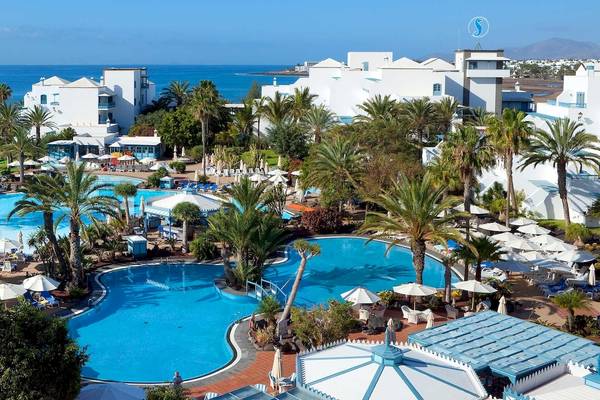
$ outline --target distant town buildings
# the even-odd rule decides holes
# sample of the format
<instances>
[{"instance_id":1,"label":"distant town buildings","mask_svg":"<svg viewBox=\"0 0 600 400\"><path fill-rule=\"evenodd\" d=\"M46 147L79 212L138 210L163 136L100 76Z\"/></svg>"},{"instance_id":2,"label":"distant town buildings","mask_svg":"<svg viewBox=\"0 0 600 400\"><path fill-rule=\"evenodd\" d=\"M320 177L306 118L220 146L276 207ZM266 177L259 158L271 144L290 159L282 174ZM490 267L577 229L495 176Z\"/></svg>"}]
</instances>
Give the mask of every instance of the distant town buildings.
<instances>
[{"instance_id":1,"label":"distant town buildings","mask_svg":"<svg viewBox=\"0 0 600 400\"><path fill-rule=\"evenodd\" d=\"M262 87L262 96L273 97L277 91L283 95L290 95L294 93L294 89L309 88L311 93L317 95L316 103L325 105L338 116L341 121L350 121L361 112L358 106L377 95L386 96L401 102L417 98L427 97L434 101L450 96L455 98L461 105L476 108L483 108L490 112L500 114L502 105L502 93L501 86L502 78L509 77L510 73L506 63L509 59L503 56L503 50L456 50L454 64L438 58L432 58L419 62L403 57L393 61L393 52L349 52L345 63L330 58L308 67L308 77L299 78L295 83L287 85L267 85Z\"/></svg>"}]
</instances>

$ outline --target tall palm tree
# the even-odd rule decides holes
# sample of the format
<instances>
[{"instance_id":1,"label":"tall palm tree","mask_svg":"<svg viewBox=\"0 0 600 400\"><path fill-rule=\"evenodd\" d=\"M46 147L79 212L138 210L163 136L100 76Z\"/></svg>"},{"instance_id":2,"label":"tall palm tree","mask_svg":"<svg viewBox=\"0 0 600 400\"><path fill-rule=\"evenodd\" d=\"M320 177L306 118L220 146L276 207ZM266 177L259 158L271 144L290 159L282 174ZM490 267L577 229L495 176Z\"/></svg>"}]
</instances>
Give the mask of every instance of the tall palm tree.
<instances>
[{"instance_id":1,"label":"tall palm tree","mask_svg":"<svg viewBox=\"0 0 600 400\"><path fill-rule=\"evenodd\" d=\"M444 243L450 239L460 242L464 242L459 232L455 229L449 227L448 223L455 217L451 214L444 217L438 217L454 206L456 202L450 198L443 199L443 189L434 187L430 174L426 173L422 178L414 178L410 180L403 176L392 188L371 200L382 208L385 212L369 212L363 225L359 231L369 233L372 239L395 237L402 235L407 235L413 255L413 264L416 274L416 282L422 285L425 258L426 242L431 241ZM388 251L394 245L398 243L400 239L393 239L388 247Z\"/></svg>"},{"instance_id":2,"label":"tall palm tree","mask_svg":"<svg viewBox=\"0 0 600 400\"><path fill-rule=\"evenodd\" d=\"M52 121L52 113L49 111L38 105L35 105L34 108L29 110L25 115L25 121L27 125L31 127L35 127L36 140L35 142L39 145L41 138L41 128L44 127L51 129L56 129L57 125Z\"/></svg>"},{"instance_id":3,"label":"tall palm tree","mask_svg":"<svg viewBox=\"0 0 600 400\"><path fill-rule=\"evenodd\" d=\"M303 126L308 129L313 133L314 143L321 143L321 138L322 134L332 128L336 123L336 119L335 114L330 111L327 107L323 105L313 106L306 112L301 121Z\"/></svg>"},{"instance_id":4,"label":"tall palm tree","mask_svg":"<svg viewBox=\"0 0 600 400\"><path fill-rule=\"evenodd\" d=\"M311 94L309 88L307 87L305 88L295 88L293 94L290 98L291 107L290 113L295 122L299 122L306 113L312 106L313 101L318 95Z\"/></svg>"},{"instance_id":5,"label":"tall palm tree","mask_svg":"<svg viewBox=\"0 0 600 400\"><path fill-rule=\"evenodd\" d=\"M459 107L458 101L453 97L445 97L435 104L434 107L436 119L442 130L444 134L444 140L446 137L447 133L451 130L452 124Z\"/></svg>"},{"instance_id":6,"label":"tall palm tree","mask_svg":"<svg viewBox=\"0 0 600 400\"><path fill-rule=\"evenodd\" d=\"M257 138L259 143L260 143L261 128L261 121L263 116L265 112L265 108L267 103L267 97L263 96L253 101L255 115L257 122Z\"/></svg>"},{"instance_id":7,"label":"tall palm tree","mask_svg":"<svg viewBox=\"0 0 600 400\"><path fill-rule=\"evenodd\" d=\"M160 95L169 100L169 103L175 103L175 106L178 107L182 105L186 99L190 92L190 85L188 81L171 81L168 87L164 88Z\"/></svg>"},{"instance_id":8,"label":"tall palm tree","mask_svg":"<svg viewBox=\"0 0 600 400\"><path fill-rule=\"evenodd\" d=\"M366 101L358 106L358 108L362 113L356 116L355 119L358 122L362 122L367 123L377 121L384 121L396 118L398 113L398 103L388 95L383 96L379 95L375 95L374 97L370 98Z\"/></svg>"},{"instance_id":9,"label":"tall palm tree","mask_svg":"<svg viewBox=\"0 0 600 400\"><path fill-rule=\"evenodd\" d=\"M435 110L434 106L427 97L413 99L403 104L402 110L407 120L408 125L412 132L416 133L418 140L418 146L423 146L423 138L428 135L429 130L435 119Z\"/></svg>"},{"instance_id":10,"label":"tall palm tree","mask_svg":"<svg viewBox=\"0 0 600 400\"><path fill-rule=\"evenodd\" d=\"M174 218L182 222L183 226L183 246L184 252L188 253L188 225L197 221L200 219L200 214L201 212L198 206L190 202L183 202L176 205L173 210L173 214Z\"/></svg>"},{"instance_id":11,"label":"tall palm tree","mask_svg":"<svg viewBox=\"0 0 600 400\"><path fill-rule=\"evenodd\" d=\"M201 124L203 155L203 175L206 176L206 162L207 140L210 119L219 115L220 108L222 103L217 90L212 81L201 81L198 87L193 90L190 103L193 115Z\"/></svg>"},{"instance_id":12,"label":"tall palm tree","mask_svg":"<svg viewBox=\"0 0 600 400\"><path fill-rule=\"evenodd\" d=\"M55 177L48 175L43 174L36 175L18 190L24 194L23 198L17 201L14 207L7 216L9 220L13 215L24 216L32 213L41 212L43 216L43 228L47 239L51 247L53 255L58 262L62 275L68 279L69 269L64 254L59 244L55 233L54 218L54 213L60 208L55 195L56 189L61 187L61 180Z\"/></svg>"},{"instance_id":13,"label":"tall palm tree","mask_svg":"<svg viewBox=\"0 0 600 400\"><path fill-rule=\"evenodd\" d=\"M505 253L498 244L487 237L480 237L478 238L471 238L469 241L470 246L463 246L456 252L459 257L465 260L465 270L464 279L468 281L468 265L471 261L475 266L475 278L477 281L481 281L482 263L485 261L498 261Z\"/></svg>"},{"instance_id":14,"label":"tall palm tree","mask_svg":"<svg viewBox=\"0 0 600 400\"><path fill-rule=\"evenodd\" d=\"M478 127L484 127L488 125L490 118L494 117L493 113L489 112L484 108L474 108L469 110L466 114L466 120L465 125L468 125Z\"/></svg>"},{"instance_id":15,"label":"tall palm tree","mask_svg":"<svg viewBox=\"0 0 600 400\"><path fill-rule=\"evenodd\" d=\"M556 296L551 300L560 307L567 309L567 322L569 331L572 331L575 314L575 310L588 308L588 300L584 293L578 290L573 290L575 291L566 292Z\"/></svg>"},{"instance_id":16,"label":"tall palm tree","mask_svg":"<svg viewBox=\"0 0 600 400\"><path fill-rule=\"evenodd\" d=\"M460 189L462 184L460 179L460 175L454 165L454 160L449 155L447 151L441 153L438 157L434 158L427 166L427 170L430 174L432 181L437 188L443 188L443 198L448 197L449 193Z\"/></svg>"},{"instance_id":17,"label":"tall palm tree","mask_svg":"<svg viewBox=\"0 0 600 400\"><path fill-rule=\"evenodd\" d=\"M289 97L283 96L280 92L276 92L274 96L267 98L262 111L262 115L273 125L280 124L292 115L292 103Z\"/></svg>"},{"instance_id":18,"label":"tall palm tree","mask_svg":"<svg viewBox=\"0 0 600 400\"><path fill-rule=\"evenodd\" d=\"M19 181L21 185L24 183L24 164L26 156L33 154L38 148L29 136L29 130L22 126L18 126L13 132L10 142L2 147L2 151L17 158L19 162L20 176Z\"/></svg>"},{"instance_id":19,"label":"tall palm tree","mask_svg":"<svg viewBox=\"0 0 600 400\"><path fill-rule=\"evenodd\" d=\"M529 147L525 150L520 168L522 170L531 165L535 166L549 162L556 168L558 177L558 191L562 202L564 217L566 224L571 224L566 183L568 165L573 164L581 168L585 166L600 167L600 146L596 135L585 132L582 123L565 118L547 123L547 130L538 130L533 133Z\"/></svg>"},{"instance_id":20,"label":"tall palm tree","mask_svg":"<svg viewBox=\"0 0 600 400\"><path fill-rule=\"evenodd\" d=\"M453 161L454 166L458 170L463 186L463 202L465 212L470 212L471 196L471 191L474 179L484 169L493 165L495 160L494 155L493 148L489 143L488 136L479 132L474 126L461 126L449 134L442 151L447 151L449 156Z\"/></svg>"},{"instance_id":21,"label":"tall palm tree","mask_svg":"<svg viewBox=\"0 0 600 400\"><path fill-rule=\"evenodd\" d=\"M254 125L257 119L257 115L254 109L254 100L248 100L244 102L244 106L240 109L234 114L232 124L239 133L246 138L250 138L252 134Z\"/></svg>"},{"instance_id":22,"label":"tall palm tree","mask_svg":"<svg viewBox=\"0 0 600 400\"><path fill-rule=\"evenodd\" d=\"M320 254L320 248L317 244L309 242L305 240L296 240L294 243L294 248L298 253L301 259L301 261L298 267L293 285L278 323L278 330L282 322L287 321L290 315L291 309L296 298L299 288L307 263L309 259Z\"/></svg>"},{"instance_id":23,"label":"tall palm tree","mask_svg":"<svg viewBox=\"0 0 600 400\"><path fill-rule=\"evenodd\" d=\"M124 182L114 186L113 191L115 195L120 196L124 199L125 211L125 220L127 227L129 227L130 221L130 215L129 198L134 197L137 193L137 187L131 183Z\"/></svg>"},{"instance_id":24,"label":"tall palm tree","mask_svg":"<svg viewBox=\"0 0 600 400\"><path fill-rule=\"evenodd\" d=\"M517 210L517 203L513 180L513 162L514 156L519 155L523 148L527 144L532 131L532 127L530 121L525 121L526 113L508 108L504 110L501 118L494 118L490 119L488 129L493 143L503 160L507 178L506 218L506 226L509 226L509 217L511 208Z\"/></svg>"},{"instance_id":25,"label":"tall palm tree","mask_svg":"<svg viewBox=\"0 0 600 400\"><path fill-rule=\"evenodd\" d=\"M8 104L0 103L0 133L4 143L8 142L10 136L15 129L22 124L22 118L20 106L16 104Z\"/></svg>"},{"instance_id":26,"label":"tall palm tree","mask_svg":"<svg viewBox=\"0 0 600 400\"><path fill-rule=\"evenodd\" d=\"M54 194L57 202L63 207L67 209L66 216L69 220L70 231L69 236L69 264L73 280L69 283L73 287L81 287L85 284L82 260L81 241L81 225L90 223L95 225L99 223L98 215L117 217L118 200L114 196L104 195L100 191L111 188L110 184L98 182L97 176L85 173L85 163L77 164L70 162L66 164L66 176L61 176L62 184L56 187Z\"/></svg>"},{"instance_id":27,"label":"tall palm tree","mask_svg":"<svg viewBox=\"0 0 600 400\"><path fill-rule=\"evenodd\" d=\"M8 85L4 83L0 83L0 103L4 103L11 97L12 93L12 89Z\"/></svg>"}]
</instances>

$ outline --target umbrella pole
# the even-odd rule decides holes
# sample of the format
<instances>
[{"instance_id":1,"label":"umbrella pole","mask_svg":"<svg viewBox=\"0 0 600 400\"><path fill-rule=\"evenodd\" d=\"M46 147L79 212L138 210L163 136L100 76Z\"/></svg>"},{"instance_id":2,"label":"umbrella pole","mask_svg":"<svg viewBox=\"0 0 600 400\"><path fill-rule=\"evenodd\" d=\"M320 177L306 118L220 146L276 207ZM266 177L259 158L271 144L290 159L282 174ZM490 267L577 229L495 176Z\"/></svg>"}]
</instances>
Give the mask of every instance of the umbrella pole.
<instances>
[{"instance_id":1,"label":"umbrella pole","mask_svg":"<svg viewBox=\"0 0 600 400\"><path fill-rule=\"evenodd\" d=\"M416 310L416 296L413 296L413 310Z\"/></svg>"},{"instance_id":2,"label":"umbrella pole","mask_svg":"<svg viewBox=\"0 0 600 400\"><path fill-rule=\"evenodd\" d=\"M472 295L472 305L471 310L474 311L475 309L475 292L473 292Z\"/></svg>"}]
</instances>

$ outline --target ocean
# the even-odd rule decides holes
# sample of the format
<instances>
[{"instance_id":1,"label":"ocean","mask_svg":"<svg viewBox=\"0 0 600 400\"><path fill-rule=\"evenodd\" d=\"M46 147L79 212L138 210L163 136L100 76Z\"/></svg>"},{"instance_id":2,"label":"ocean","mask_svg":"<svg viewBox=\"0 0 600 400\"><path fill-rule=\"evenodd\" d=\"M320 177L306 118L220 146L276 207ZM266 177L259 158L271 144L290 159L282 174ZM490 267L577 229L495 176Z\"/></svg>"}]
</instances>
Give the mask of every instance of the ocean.
<instances>
[{"instance_id":1,"label":"ocean","mask_svg":"<svg viewBox=\"0 0 600 400\"><path fill-rule=\"evenodd\" d=\"M274 76L264 75L254 75L263 72L285 70L288 66L282 65L139 65L147 67L150 81L156 84L157 94L172 81L189 81L191 85L195 85L201 80L213 80L222 96L230 102L238 102L245 96L253 81L263 84L271 84ZM11 100L16 101L22 100L26 92L31 90L31 85L39 81L41 77L49 78L55 75L71 81L83 77L99 80L104 67L126 67L123 65L0 65L0 82L8 84L12 88L13 94ZM278 83L283 84L293 83L298 78L293 76L277 76Z\"/></svg>"}]
</instances>

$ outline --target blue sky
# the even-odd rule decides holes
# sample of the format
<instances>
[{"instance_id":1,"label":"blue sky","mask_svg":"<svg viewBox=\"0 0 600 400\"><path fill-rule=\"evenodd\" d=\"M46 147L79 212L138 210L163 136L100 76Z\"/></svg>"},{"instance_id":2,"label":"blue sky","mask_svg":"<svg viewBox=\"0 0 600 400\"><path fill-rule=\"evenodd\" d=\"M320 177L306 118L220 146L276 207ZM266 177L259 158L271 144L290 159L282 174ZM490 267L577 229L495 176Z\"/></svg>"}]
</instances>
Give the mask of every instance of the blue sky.
<instances>
[{"instance_id":1,"label":"blue sky","mask_svg":"<svg viewBox=\"0 0 600 400\"><path fill-rule=\"evenodd\" d=\"M600 42L600 30L594 29L600 9L600 2L587 0L577 2L576 12L572 2L564 0L527 1L502 0L396 0L392 1L322 0L287 1L283 0L107 0L93 1L56 0L52 1L31 0L3 3L0 21L0 64L86 64L109 63L116 64L139 63L182 64L287 64L328 57L343 59L348 50L393 50L396 56L424 57L432 54L449 53L457 47L471 47L475 42L467 35L466 26L471 17L482 14L490 20L491 32L481 43L486 48L522 46L540 40L557 37L586 41Z\"/></svg>"}]
</instances>

